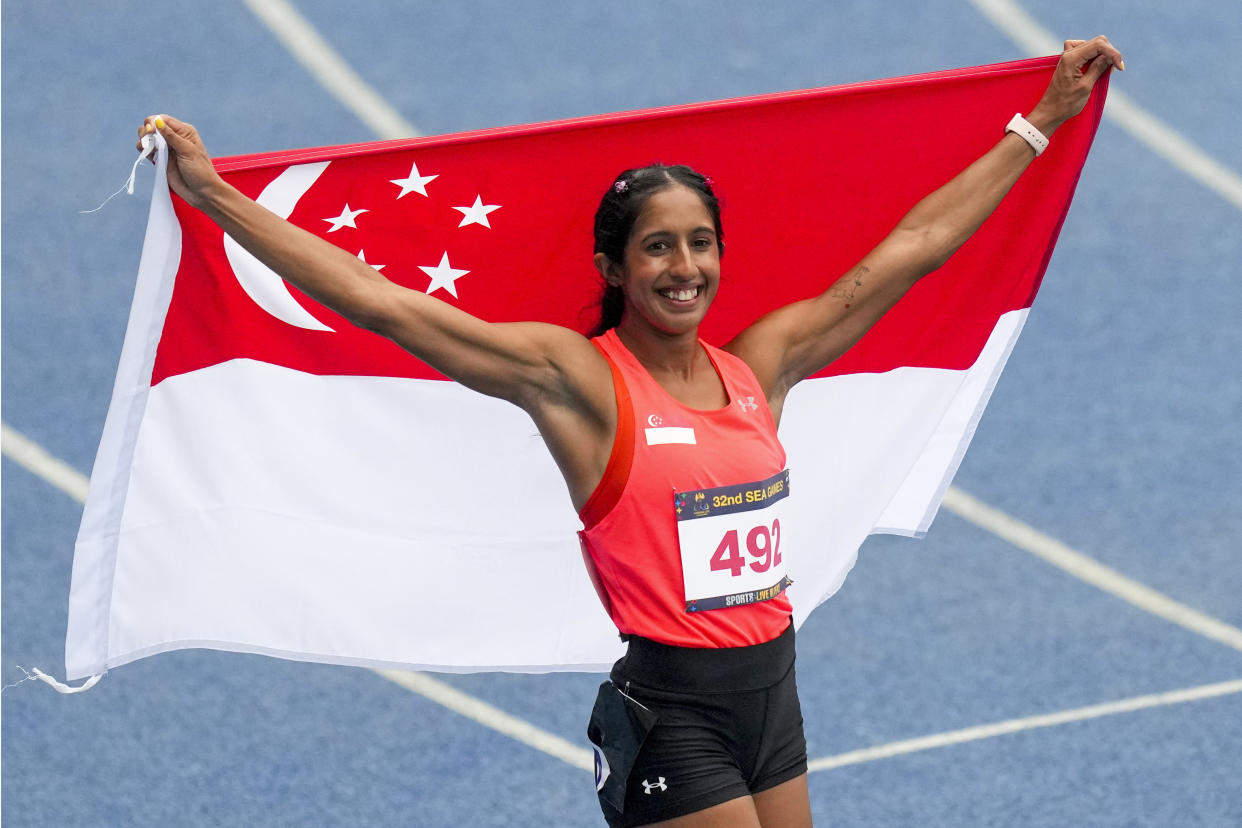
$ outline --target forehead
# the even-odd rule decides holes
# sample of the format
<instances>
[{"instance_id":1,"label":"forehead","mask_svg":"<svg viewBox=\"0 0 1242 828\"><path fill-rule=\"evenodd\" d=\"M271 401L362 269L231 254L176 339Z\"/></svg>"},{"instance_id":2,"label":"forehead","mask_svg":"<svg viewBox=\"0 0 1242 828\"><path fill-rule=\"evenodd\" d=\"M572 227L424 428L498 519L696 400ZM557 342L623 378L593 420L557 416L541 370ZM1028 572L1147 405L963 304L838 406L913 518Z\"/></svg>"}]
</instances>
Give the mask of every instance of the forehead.
<instances>
[{"instance_id":1,"label":"forehead","mask_svg":"<svg viewBox=\"0 0 1242 828\"><path fill-rule=\"evenodd\" d=\"M635 235L640 235L661 230L675 231L680 230L690 230L702 227L713 230L714 222L709 211L700 196L692 190L680 184L674 184L651 195L643 206L635 223Z\"/></svg>"}]
</instances>

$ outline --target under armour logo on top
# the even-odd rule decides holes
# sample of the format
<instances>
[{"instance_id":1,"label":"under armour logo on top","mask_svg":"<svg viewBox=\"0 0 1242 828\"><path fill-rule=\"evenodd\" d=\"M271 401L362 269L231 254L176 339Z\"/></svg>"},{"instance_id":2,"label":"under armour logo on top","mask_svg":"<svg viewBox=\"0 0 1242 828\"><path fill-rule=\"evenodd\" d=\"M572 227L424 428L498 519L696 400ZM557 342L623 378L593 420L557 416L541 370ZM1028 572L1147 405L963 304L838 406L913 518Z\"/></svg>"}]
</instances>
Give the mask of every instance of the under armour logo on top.
<instances>
[{"instance_id":1,"label":"under armour logo on top","mask_svg":"<svg viewBox=\"0 0 1242 828\"><path fill-rule=\"evenodd\" d=\"M657 782L652 783L644 779L641 784L643 785L645 794L650 795L653 790L657 789L661 791L667 791L668 787L666 784L665 777L659 776Z\"/></svg>"},{"instance_id":2,"label":"under armour logo on top","mask_svg":"<svg viewBox=\"0 0 1242 828\"><path fill-rule=\"evenodd\" d=\"M748 397L738 399L737 402L743 412L757 410L758 405L755 401L755 396L746 396Z\"/></svg>"}]
</instances>

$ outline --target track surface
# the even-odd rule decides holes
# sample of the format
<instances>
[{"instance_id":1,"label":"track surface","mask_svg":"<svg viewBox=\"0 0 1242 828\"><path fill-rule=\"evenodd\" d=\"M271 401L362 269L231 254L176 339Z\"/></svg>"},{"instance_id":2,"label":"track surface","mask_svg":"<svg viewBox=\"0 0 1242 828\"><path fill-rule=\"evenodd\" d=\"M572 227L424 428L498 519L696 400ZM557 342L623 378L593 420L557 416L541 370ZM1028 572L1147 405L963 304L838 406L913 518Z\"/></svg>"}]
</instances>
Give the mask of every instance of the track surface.
<instances>
[{"instance_id":1,"label":"track surface","mask_svg":"<svg viewBox=\"0 0 1242 828\"><path fill-rule=\"evenodd\" d=\"M1121 601L946 511L923 542L873 538L842 592L813 615L800 634L800 680L812 759L1018 718L1017 732L812 772L809 786L818 825L1234 825L1242 823L1242 694L1237 692L1035 729L1028 717L1242 678L1242 652ZM1112 122L1105 121L1032 317L956 481L962 489L1138 582L1235 628L1242 627L1242 438L1237 425L1242 408L1242 224L1237 206L1192 181ZM7 825L600 825L588 774L368 671L189 650L120 667L88 694L64 698L30 682L3 692L3 819ZM216 155L374 139L375 133L311 77L243 3L7 2L3 8L3 421L76 469L88 473L105 415L145 223L146 198L119 199L97 214L78 216L115 188L131 161L132 134L143 114L167 110L198 124ZM386 103L427 134L876 78L1013 59L1025 53L970 3L739 3L378 3L352 9L324 0L300 0L297 8ZM1028 2L1025 8L1047 30L1078 37L1105 31L1125 50L1129 70L1113 84L1235 173L1240 173L1237 44L1242 37L1242 10L1225 2ZM60 673L72 546L82 506L10 459L8 443L3 466L3 682L21 679L16 663ZM579 746L598 675L440 677L445 682Z\"/></svg>"}]
</instances>

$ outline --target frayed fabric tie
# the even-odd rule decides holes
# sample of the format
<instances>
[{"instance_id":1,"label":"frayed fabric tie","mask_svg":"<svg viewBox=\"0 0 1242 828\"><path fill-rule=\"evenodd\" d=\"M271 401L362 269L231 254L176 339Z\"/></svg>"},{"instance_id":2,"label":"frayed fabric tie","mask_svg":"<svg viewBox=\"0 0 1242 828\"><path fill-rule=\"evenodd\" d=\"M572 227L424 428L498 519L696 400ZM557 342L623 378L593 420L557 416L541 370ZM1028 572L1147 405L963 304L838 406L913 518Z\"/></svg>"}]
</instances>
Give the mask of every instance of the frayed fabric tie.
<instances>
[{"instance_id":1,"label":"frayed fabric tie","mask_svg":"<svg viewBox=\"0 0 1242 828\"><path fill-rule=\"evenodd\" d=\"M91 210L79 211L80 214L89 214L99 211L114 198L124 192L132 196L134 190L136 173L141 163L152 155L156 150L158 145L153 134L148 134L141 137L142 151L134 163L126 183L114 193L106 198L99 206Z\"/></svg>"},{"instance_id":2,"label":"frayed fabric tie","mask_svg":"<svg viewBox=\"0 0 1242 828\"><path fill-rule=\"evenodd\" d=\"M33 668L29 671L19 665L16 666L25 674L25 678L3 687L4 691L30 680L39 680L46 684L59 693L66 695L81 693L93 688L104 675L103 673L90 676L84 683L76 687L71 686L61 682L37 668Z\"/></svg>"}]
</instances>

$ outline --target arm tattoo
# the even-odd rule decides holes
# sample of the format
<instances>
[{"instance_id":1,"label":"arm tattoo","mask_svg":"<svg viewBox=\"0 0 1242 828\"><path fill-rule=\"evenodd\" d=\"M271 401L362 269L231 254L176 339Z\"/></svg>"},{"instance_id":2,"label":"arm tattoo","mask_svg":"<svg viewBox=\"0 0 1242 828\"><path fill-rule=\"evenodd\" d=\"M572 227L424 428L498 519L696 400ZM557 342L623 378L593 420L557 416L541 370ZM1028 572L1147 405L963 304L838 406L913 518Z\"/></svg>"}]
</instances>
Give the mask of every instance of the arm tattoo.
<instances>
[{"instance_id":1,"label":"arm tattoo","mask_svg":"<svg viewBox=\"0 0 1242 828\"><path fill-rule=\"evenodd\" d=\"M830 295L836 298L852 301L858 288L862 286L864 277L869 273L869 268L860 264L855 269L838 280L830 289Z\"/></svg>"}]
</instances>

